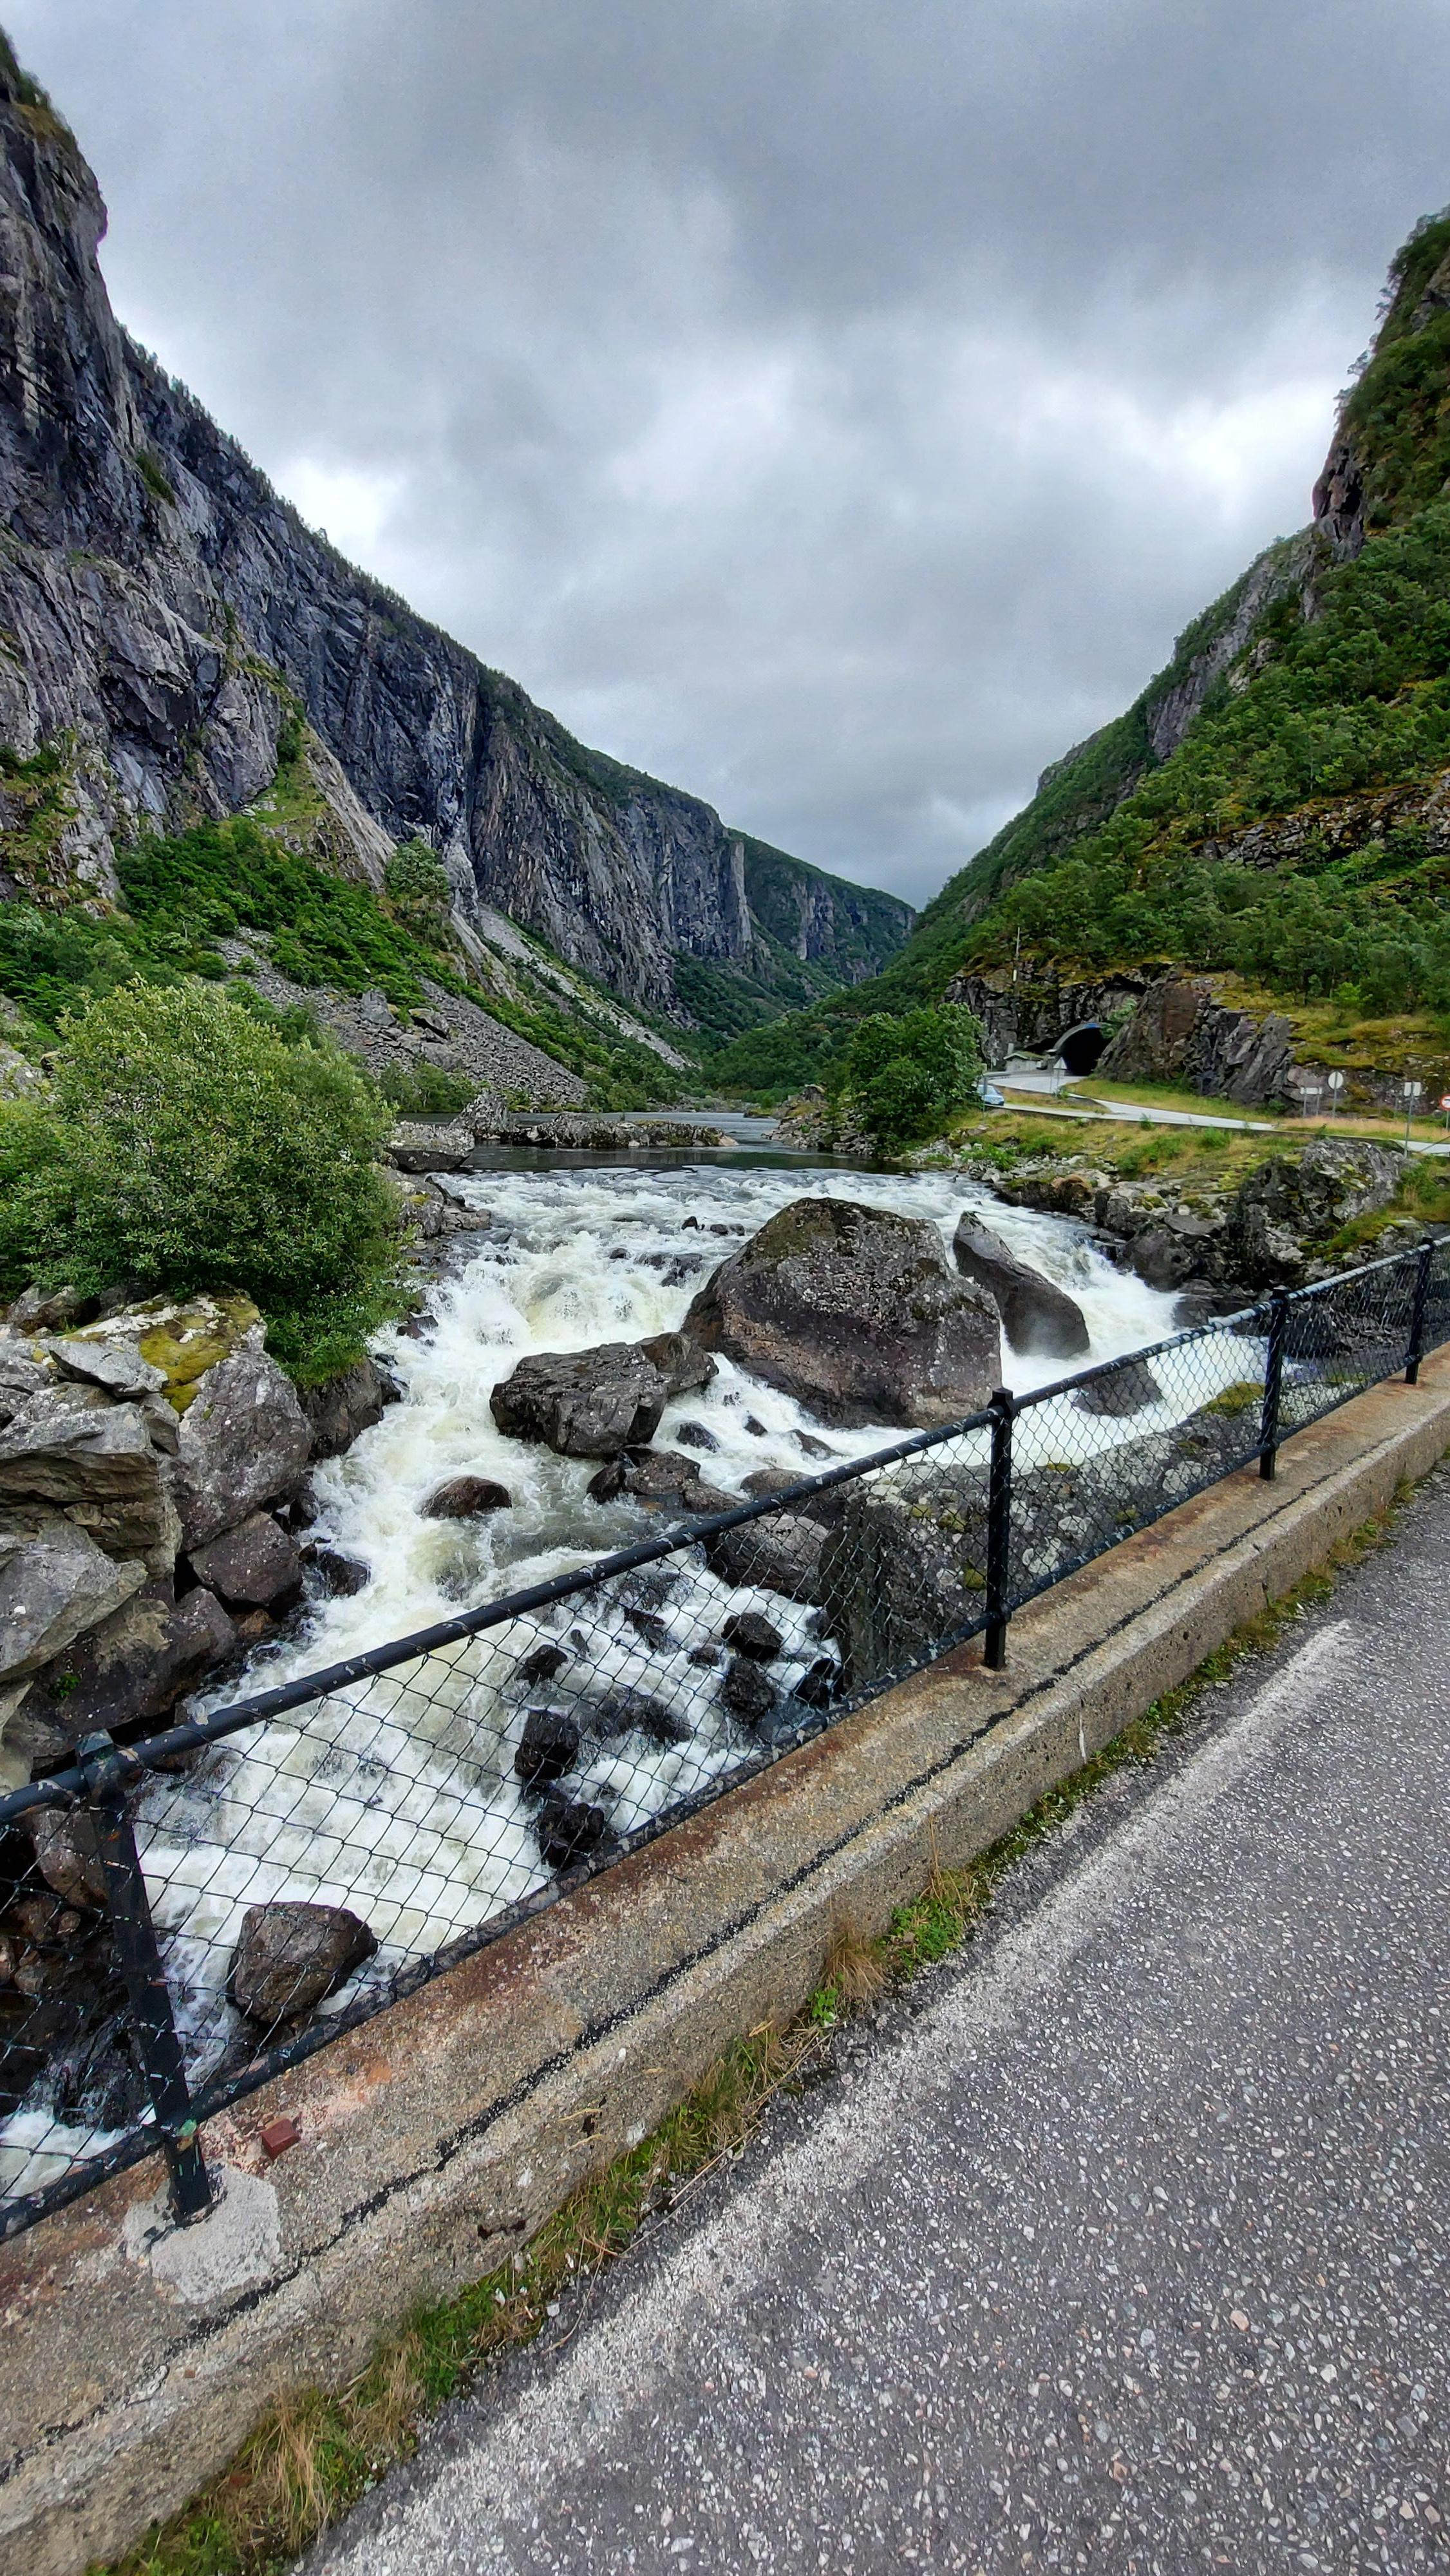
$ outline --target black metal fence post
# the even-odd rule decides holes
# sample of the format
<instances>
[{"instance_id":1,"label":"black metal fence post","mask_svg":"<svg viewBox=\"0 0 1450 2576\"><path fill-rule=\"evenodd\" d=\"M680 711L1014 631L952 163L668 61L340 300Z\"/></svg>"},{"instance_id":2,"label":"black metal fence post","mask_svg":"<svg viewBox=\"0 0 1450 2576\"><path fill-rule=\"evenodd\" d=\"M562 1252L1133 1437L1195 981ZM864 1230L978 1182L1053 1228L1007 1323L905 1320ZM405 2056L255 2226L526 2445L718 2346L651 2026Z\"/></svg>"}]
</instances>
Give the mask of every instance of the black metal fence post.
<instances>
[{"instance_id":1,"label":"black metal fence post","mask_svg":"<svg viewBox=\"0 0 1450 2576\"><path fill-rule=\"evenodd\" d=\"M997 1388L990 1397L991 1441L988 1505L986 1588L987 1619L984 1644L984 1662L989 1669L1002 1670L1006 1662L1006 1638L1009 1614L1012 1454L1012 1431L1016 1404L1010 1389Z\"/></svg>"},{"instance_id":2,"label":"black metal fence post","mask_svg":"<svg viewBox=\"0 0 1450 2576\"><path fill-rule=\"evenodd\" d=\"M1260 1477L1270 1482L1276 1477L1283 1361L1290 1308L1290 1298L1288 1292L1280 1291L1273 1296L1266 1359L1264 1395L1260 1431Z\"/></svg>"},{"instance_id":3,"label":"black metal fence post","mask_svg":"<svg viewBox=\"0 0 1450 2576\"><path fill-rule=\"evenodd\" d=\"M92 1821L105 1878L115 1962L129 2001L131 2026L139 2048L161 2143L169 2165L173 2211L181 2224L204 2215L213 2204L212 2188L200 2149L186 2075L132 1826L124 1801L128 1777L134 1775L107 1733L89 1736L80 1748L79 1763L89 1791L86 1810Z\"/></svg>"},{"instance_id":4,"label":"black metal fence post","mask_svg":"<svg viewBox=\"0 0 1450 2576\"><path fill-rule=\"evenodd\" d=\"M1418 1384L1420 1361L1424 1354L1424 1339L1427 1316L1430 1275L1435 1247L1434 1238L1427 1236L1419 1248L1413 1294L1405 1379L1408 1385Z\"/></svg>"}]
</instances>

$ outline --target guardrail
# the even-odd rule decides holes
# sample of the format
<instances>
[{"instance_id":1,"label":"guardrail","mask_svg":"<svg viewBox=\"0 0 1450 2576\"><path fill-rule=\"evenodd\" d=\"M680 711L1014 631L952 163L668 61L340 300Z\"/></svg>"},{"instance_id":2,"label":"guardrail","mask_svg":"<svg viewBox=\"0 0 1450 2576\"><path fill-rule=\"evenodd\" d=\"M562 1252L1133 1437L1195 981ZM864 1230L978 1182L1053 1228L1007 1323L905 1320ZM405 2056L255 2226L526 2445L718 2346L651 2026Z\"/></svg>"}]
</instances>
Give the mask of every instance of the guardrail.
<instances>
[{"instance_id":1,"label":"guardrail","mask_svg":"<svg viewBox=\"0 0 1450 2576\"><path fill-rule=\"evenodd\" d=\"M1001 1668L1013 1612L1197 1492L1254 1461L1267 1478L1292 1434L1450 1340L1450 1243L1428 1242L1017 1396L1001 1388L982 1411L627 1548L360 1655L124 1745L102 1732L85 1737L73 1762L0 1800L0 2235L9 2236L160 2145L178 2219L201 2216L213 2197L200 2137L207 2119L954 1646L981 1633L986 1663Z\"/></svg>"}]
</instances>

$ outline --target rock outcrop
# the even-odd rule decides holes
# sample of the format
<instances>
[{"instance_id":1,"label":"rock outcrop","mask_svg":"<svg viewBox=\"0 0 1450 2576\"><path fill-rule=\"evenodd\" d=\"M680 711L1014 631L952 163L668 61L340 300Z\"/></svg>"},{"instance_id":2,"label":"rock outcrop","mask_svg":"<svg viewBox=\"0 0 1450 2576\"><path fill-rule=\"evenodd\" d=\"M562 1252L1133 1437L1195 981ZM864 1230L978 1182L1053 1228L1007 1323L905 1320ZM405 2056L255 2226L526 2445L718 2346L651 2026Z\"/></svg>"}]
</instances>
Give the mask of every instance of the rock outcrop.
<instances>
[{"instance_id":1,"label":"rock outcrop","mask_svg":"<svg viewBox=\"0 0 1450 2576\"><path fill-rule=\"evenodd\" d=\"M967 1414L984 1401L1001 1372L998 1317L990 1298L951 1271L937 1229L925 1222L835 1199L802 1199L782 1210L715 1272L688 1310L685 1329L698 1341L787 1393L827 1422L931 1427Z\"/></svg>"},{"instance_id":2,"label":"rock outcrop","mask_svg":"<svg viewBox=\"0 0 1450 2576\"><path fill-rule=\"evenodd\" d=\"M1249 1108L1279 1105L1288 1099L1294 1048L1290 1020L1274 1012L1258 1015L1219 1002L1211 979L1171 970L1150 985L1130 1019L1113 1035L1098 1064L1100 1075L1124 1081L1172 1083Z\"/></svg>"},{"instance_id":3,"label":"rock outcrop","mask_svg":"<svg viewBox=\"0 0 1450 2576\"><path fill-rule=\"evenodd\" d=\"M56 745L65 772L48 833L33 828L40 792L21 774L0 782L0 899L21 889L48 903L110 891L114 848L145 824L236 813L272 787L283 730L306 718L305 762L330 863L377 883L392 844L423 833L443 860L464 929L496 912L525 924L575 967L649 1011L689 1020L674 979L679 955L773 982L780 950L751 909L751 881L796 885L789 944L845 981L883 965L910 927L910 908L747 845L704 803L582 747L522 692L349 564L310 528L191 397L128 339L115 321L95 254L106 216L94 176L61 120L22 79L6 45L0 70L0 475L10 539L0 571L0 741L22 756Z\"/></svg>"},{"instance_id":4,"label":"rock outcrop","mask_svg":"<svg viewBox=\"0 0 1450 2576\"><path fill-rule=\"evenodd\" d=\"M988 1292L996 1304L1009 1345L1018 1353L1068 1359L1086 1354L1091 1344L1087 1324L1077 1301L1017 1257L1003 1239L968 1211L959 1220L952 1247L958 1269Z\"/></svg>"}]
</instances>

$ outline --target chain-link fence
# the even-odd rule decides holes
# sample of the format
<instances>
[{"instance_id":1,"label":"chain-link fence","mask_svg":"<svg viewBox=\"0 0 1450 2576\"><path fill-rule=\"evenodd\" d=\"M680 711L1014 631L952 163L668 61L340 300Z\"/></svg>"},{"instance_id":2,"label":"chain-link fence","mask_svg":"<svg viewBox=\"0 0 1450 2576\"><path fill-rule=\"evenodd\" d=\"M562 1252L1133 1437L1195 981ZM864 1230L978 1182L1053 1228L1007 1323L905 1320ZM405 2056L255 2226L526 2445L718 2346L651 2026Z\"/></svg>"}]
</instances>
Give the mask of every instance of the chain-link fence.
<instances>
[{"instance_id":1,"label":"chain-link fence","mask_svg":"<svg viewBox=\"0 0 1450 2576\"><path fill-rule=\"evenodd\" d=\"M1001 1664L1011 1612L1204 1487L1257 1460L1266 1475L1291 1433L1450 1338L1450 1245L1423 1245L1016 1398L1000 1390L985 1411L595 1562L334 1667L195 1718L126 1748L94 1735L73 1764L0 1801L0 2233L11 2234L159 2142L167 2151L177 2212L198 2215L211 2195L198 2131L208 2116L958 1643L982 1633L988 1662Z\"/></svg>"}]
</instances>

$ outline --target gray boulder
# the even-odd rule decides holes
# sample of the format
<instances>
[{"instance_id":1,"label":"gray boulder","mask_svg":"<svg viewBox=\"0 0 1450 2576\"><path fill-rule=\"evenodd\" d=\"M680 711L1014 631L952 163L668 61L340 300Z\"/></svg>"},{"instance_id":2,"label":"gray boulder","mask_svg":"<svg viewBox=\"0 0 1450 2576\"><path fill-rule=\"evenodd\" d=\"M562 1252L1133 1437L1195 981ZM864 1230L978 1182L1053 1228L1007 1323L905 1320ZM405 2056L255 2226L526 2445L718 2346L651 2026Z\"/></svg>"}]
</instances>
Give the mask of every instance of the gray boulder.
<instances>
[{"instance_id":1,"label":"gray boulder","mask_svg":"<svg viewBox=\"0 0 1450 2576\"><path fill-rule=\"evenodd\" d=\"M246 1607L280 1608L296 1598L301 1589L302 1561L298 1549L269 1514L259 1511L251 1515L235 1529L191 1551L190 1562L199 1582L230 1604Z\"/></svg>"},{"instance_id":2,"label":"gray boulder","mask_svg":"<svg viewBox=\"0 0 1450 2576\"><path fill-rule=\"evenodd\" d=\"M737 1498L707 1484L694 1460L681 1452L646 1449L611 1460L589 1483L589 1498L604 1503L625 1496L651 1506L676 1505L689 1515L705 1517L732 1509Z\"/></svg>"},{"instance_id":3,"label":"gray boulder","mask_svg":"<svg viewBox=\"0 0 1450 2576\"><path fill-rule=\"evenodd\" d=\"M264 1351L243 1344L205 1373L181 1420L175 1474L183 1540L189 1552L238 1525L260 1506L284 1495L301 1479L311 1448L311 1431L290 1378Z\"/></svg>"},{"instance_id":4,"label":"gray boulder","mask_svg":"<svg viewBox=\"0 0 1450 2576\"><path fill-rule=\"evenodd\" d=\"M0 1686L8 1686L36 1673L79 1638L115 1613L147 1581L144 1567L135 1561L119 1564L106 1555L85 1532L59 1512L43 1512L29 1533L0 1532Z\"/></svg>"},{"instance_id":5,"label":"gray boulder","mask_svg":"<svg viewBox=\"0 0 1450 2576\"><path fill-rule=\"evenodd\" d=\"M935 1427L980 1407L1000 1377L1000 1336L996 1307L980 1287L952 1273L936 1228L924 1221L833 1199L801 1199L781 1211L719 1268L688 1310L685 1327L699 1342L784 1391L829 1423Z\"/></svg>"},{"instance_id":6,"label":"gray boulder","mask_svg":"<svg viewBox=\"0 0 1450 2576\"><path fill-rule=\"evenodd\" d=\"M249 1908L230 1965L227 1992L237 2010L264 2032L306 2016L323 1999L342 1985L377 1951L377 1940L365 1924L348 1909L327 1905L287 1901Z\"/></svg>"},{"instance_id":7,"label":"gray boulder","mask_svg":"<svg viewBox=\"0 0 1450 2576\"><path fill-rule=\"evenodd\" d=\"M92 1817L83 1809L41 1809L26 1820L39 1869L48 1886L67 1904L82 1911L99 1911L107 1905L107 1885Z\"/></svg>"},{"instance_id":8,"label":"gray boulder","mask_svg":"<svg viewBox=\"0 0 1450 2576\"><path fill-rule=\"evenodd\" d=\"M423 1122L405 1121L399 1124L386 1150L386 1159L399 1171L411 1174L458 1171L468 1167L476 1146L470 1127L451 1124L429 1125Z\"/></svg>"},{"instance_id":9,"label":"gray boulder","mask_svg":"<svg viewBox=\"0 0 1450 2576\"><path fill-rule=\"evenodd\" d=\"M611 1459L627 1448L647 1444L657 1428L670 1391L666 1377L636 1344L616 1343L573 1354L538 1354L521 1360L510 1377L493 1388L489 1405L498 1427L506 1436L549 1446L564 1456Z\"/></svg>"},{"instance_id":10,"label":"gray boulder","mask_svg":"<svg viewBox=\"0 0 1450 2576\"><path fill-rule=\"evenodd\" d=\"M1068 1359L1086 1354L1091 1344L1087 1324L1075 1300L1020 1259L999 1235L967 1210L958 1222L952 1248L958 1269L994 1297L1010 1347L1018 1353Z\"/></svg>"},{"instance_id":11,"label":"gray boulder","mask_svg":"<svg viewBox=\"0 0 1450 2576\"><path fill-rule=\"evenodd\" d=\"M716 1534L708 1543L707 1556L712 1572L731 1585L772 1590L797 1601L814 1602L819 1598L821 1556L827 1534L823 1523L793 1513L779 1512Z\"/></svg>"},{"instance_id":12,"label":"gray boulder","mask_svg":"<svg viewBox=\"0 0 1450 2576\"><path fill-rule=\"evenodd\" d=\"M54 1363L36 1342L0 1329L0 1426L8 1423L30 1398L54 1383L58 1373Z\"/></svg>"},{"instance_id":13,"label":"gray boulder","mask_svg":"<svg viewBox=\"0 0 1450 2576\"><path fill-rule=\"evenodd\" d=\"M717 1364L692 1334L681 1331L664 1333L644 1339L638 1346L643 1356L657 1368L664 1379L670 1398L710 1385L717 1374Z\"/></svg>"},{"instance_id":14,"label":"gray boulder","mask_svg":"<svg viewBox=\"0 0 1450 2576\"><path fill-rule=\"evenodd\" d=\"M399 1391L394 1382L372 1359L365 1357L317 1387L301 1390L300 1401L311 1434L311 1458L318 1460L344 1453L363 1432L378 1423L389 1403L397 1400Z\"/></svg>"},{"instance_id":15,"label":"gray boulder","mask_svg":"<svg viewBox=\"0 0 1450 2576\"><path fill-rule=\"evenodd\" d=\"M165 1372L144 1360L134 1346L124 1341L110 1342L90 1337L56 1338L43 1336L40 1345L52 1358L63 1377L97 1387L117 1400L130 1400L161 1393L167 1383Z\"/></svg>"},{"instance_id":16,"label":"gray boulder","mask_svg":"<svg viewBox=\"0 0 1450 2576\"><path fill-rule=\"evenodd\" d=\"M581 1733L577 1719L567 1710L547 1707L529 1709L514 1762L515 1776L525 1788L538 1789L548 1787L575 1767L580 1755Z\"/></svg>"},{"instance_id":17,"label":"gray boulder","mask_svg":"<svg viewBox=\"0 0 1450 2576\"><path fill-rule=\"evenodd\" d=\"M1356 1219L1387 1207L1396 1194L1408 1160L1403 1154L1364 1140L1318 1138L1294 1158L1274 1156L1246 1176L1229 1204L1225 1243L1231 1273L1253 1288L1293 1287L1305 1281L1312 1249Z\"/></svg>"},{"instance_id":18,"label":"gray boulder","mask_svg":"<svg viewBox=\"0 0 1450 2576\"><path fill-rule=\"evenodd\" d=\"M179 1530L166 1465L158 1453L141 1410L134 1404L110 1405L97 1389L58 1383L29 1398L0 1431L0 1506L57 1505L109 1555L140 1558L152 1574L171 1571Z\"/></svg>"},{"instance_id":19,"label":"gray boulder","mask_svg":"<svg viewBox=\"0 0 1450 2576\"><path fill-rule=\"evenodd\" d=\"M134 1596L49 1664L32 1685L23 1713L26 1729L43 1728L67 1749L98 1727L117 1730L162 1718L236 1647L236 1626L213 1594L199 1585L174 1602L167 1584L155 1583Z\"/></svg>"},{"instance_id":20,"label":"gray boulder","mask_svg":"<svg viewBox=\"0 0 1450 2576\"><path fill-rule=\"evenodd\" d=\"M1161 1400L1163 1390L1146 1362L1130 1359L1078 1389L1072 1399L1074 1408L1092 1416L1111 1418L1127 1418Z\"/></svg>"},{"instance_id":21,"label":"gray boulder","mask_svg":"<svg viewBox=\"0 0 1450 2576\"><path fill-rule=\"evenodd\" d=\"M746 1611L727 1617L721 1632L723 1642L738 1654L759 1662L768 1662L776 1659L783 1653L783 1638L772 1622L759 1613Z\"/></svg>"},{"instance_id":22,"label":"gray boulder","mask_svg":"<svg viewBox=\"0 0 1450 2576\"><path fill-rule=\"evenodd\" d=\"M7 1320L12 1331L24 1333L61 1329L76 1320L90 1301L72 1285L49 1291L33 1286L26 1289L10 1307Z\"/></svg>"},{"instance_id":23,"label":"gray boulder","mask_svg":"<svg viewBox=\"0 0 1450 2576\"><path fill-rule=\"evenodd\" d=\"M420 1507L421 1516L434 1519L462 1519L480 1516L511 1507L513 1498L509 1489L495 1480L473 1475L462 1475L440 1484Z\"/></svg>"}]
</instances>

